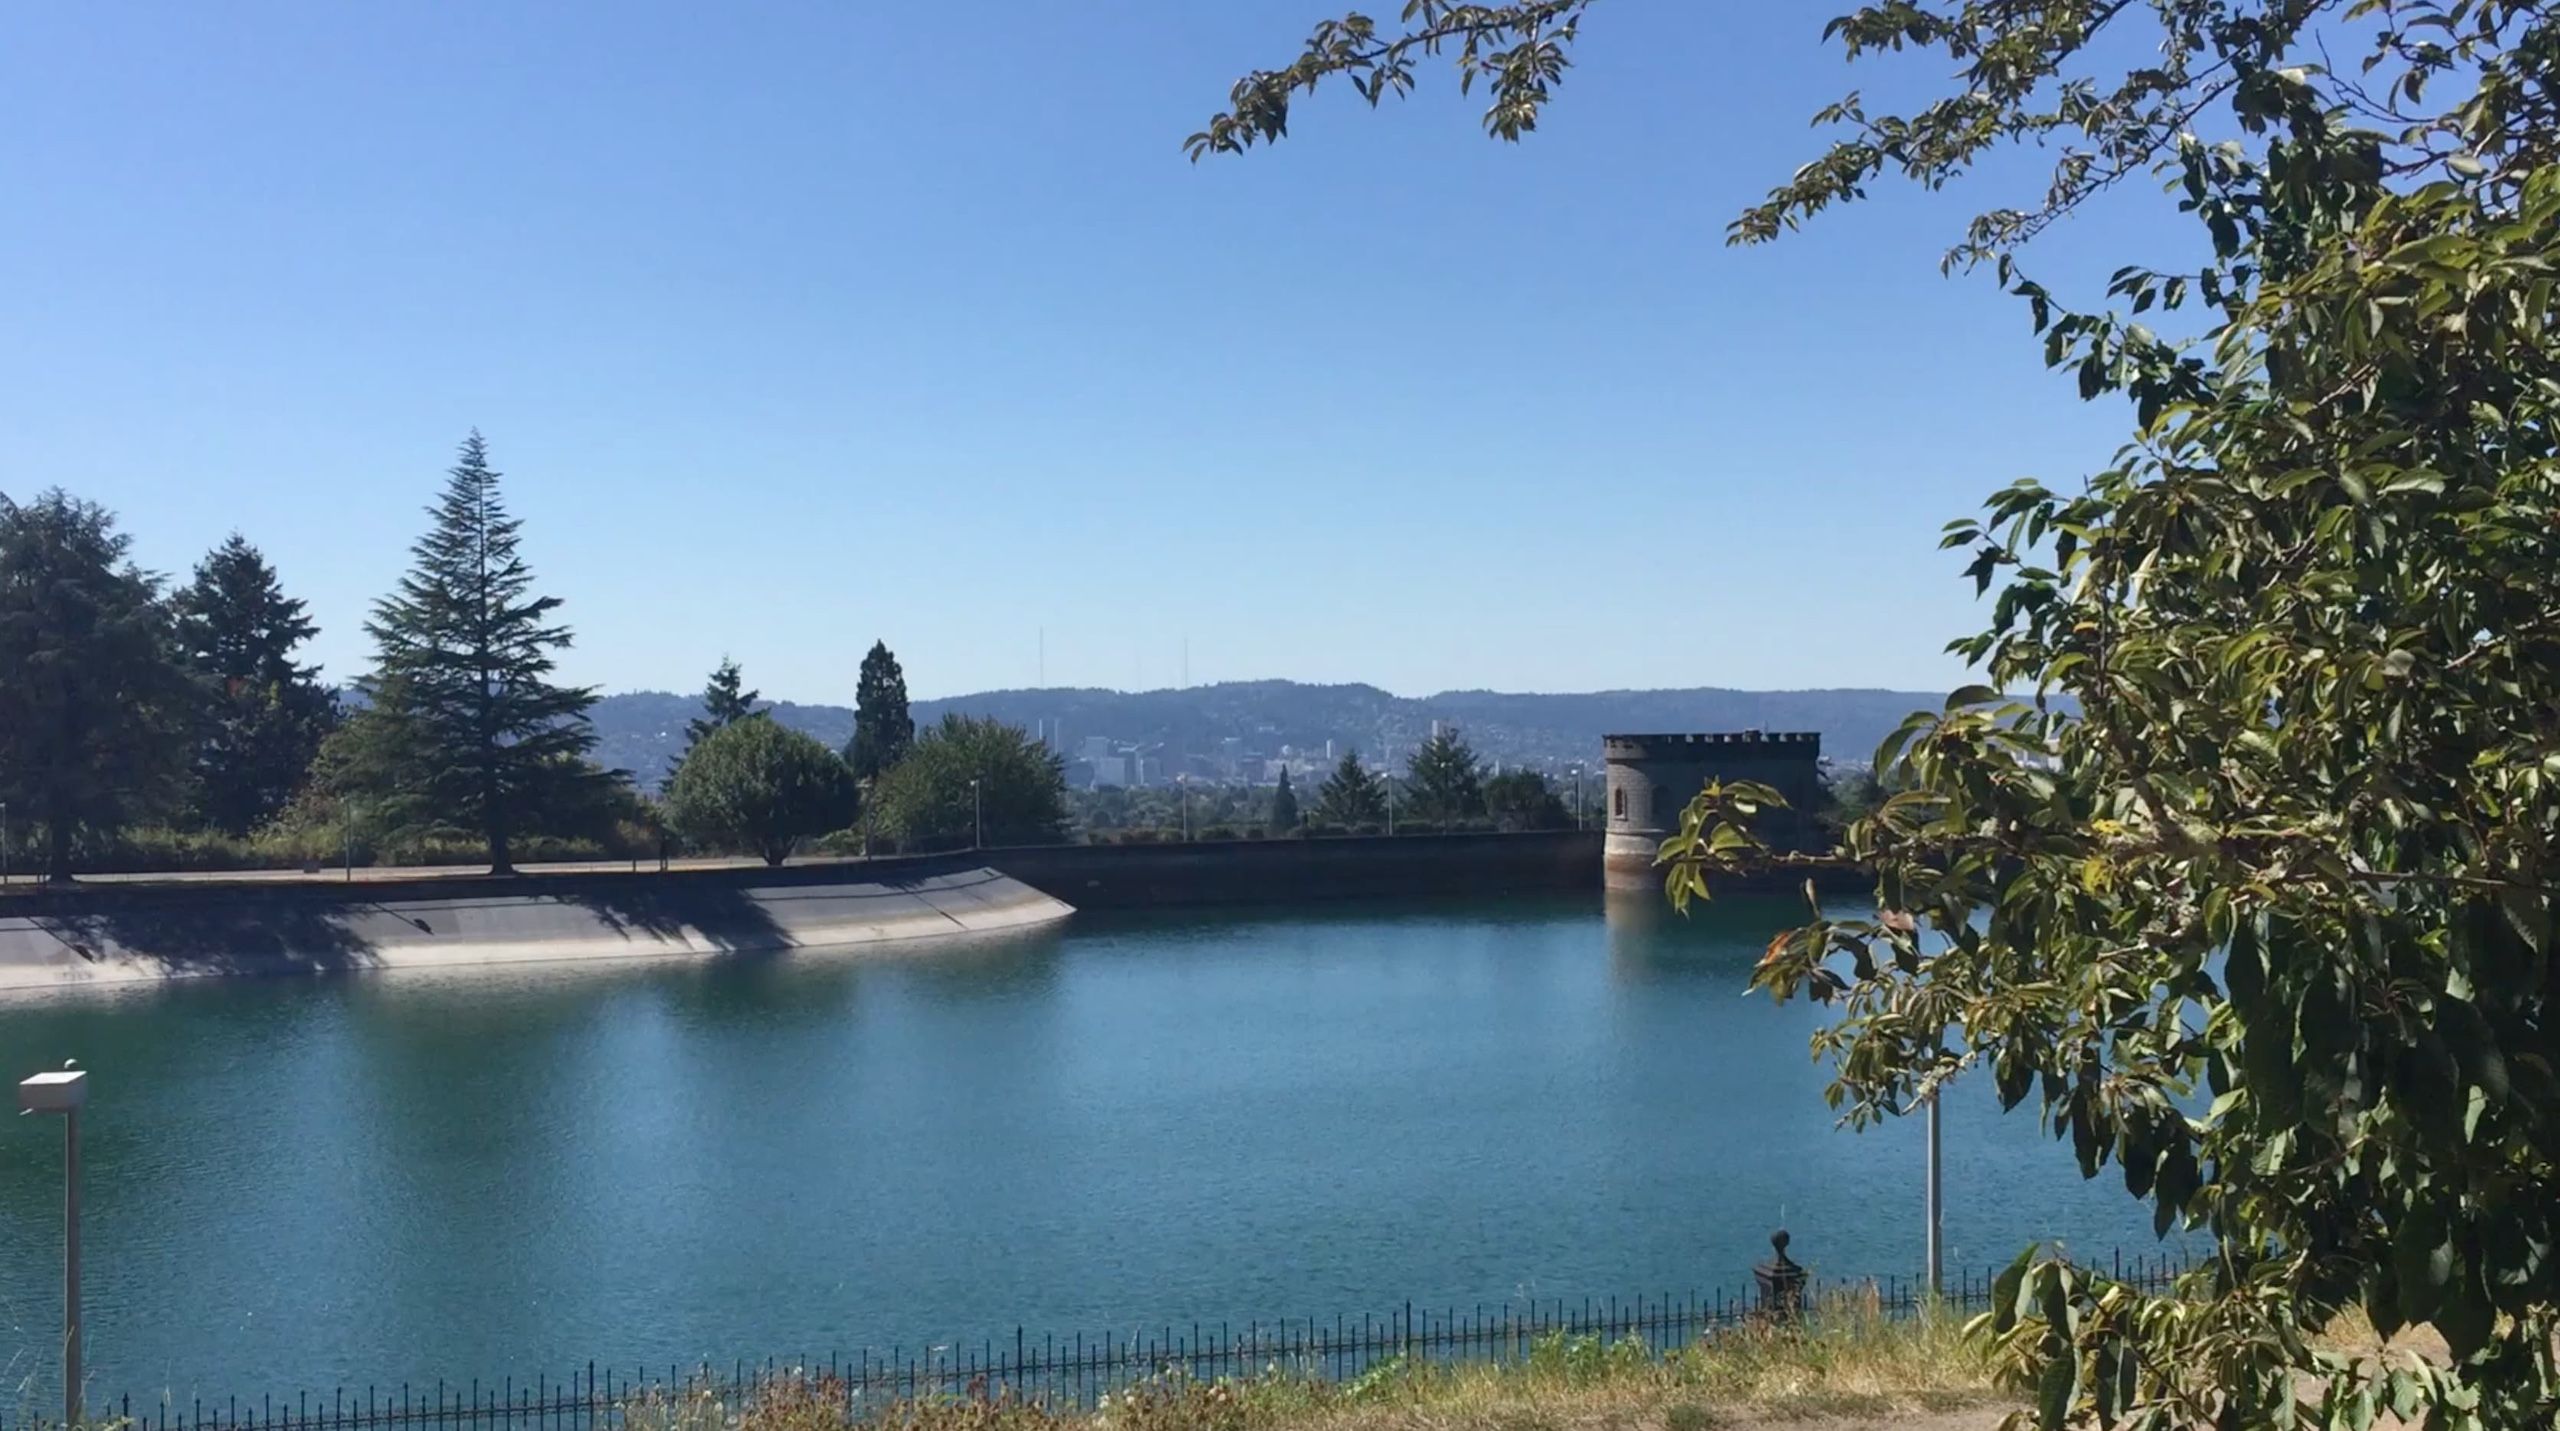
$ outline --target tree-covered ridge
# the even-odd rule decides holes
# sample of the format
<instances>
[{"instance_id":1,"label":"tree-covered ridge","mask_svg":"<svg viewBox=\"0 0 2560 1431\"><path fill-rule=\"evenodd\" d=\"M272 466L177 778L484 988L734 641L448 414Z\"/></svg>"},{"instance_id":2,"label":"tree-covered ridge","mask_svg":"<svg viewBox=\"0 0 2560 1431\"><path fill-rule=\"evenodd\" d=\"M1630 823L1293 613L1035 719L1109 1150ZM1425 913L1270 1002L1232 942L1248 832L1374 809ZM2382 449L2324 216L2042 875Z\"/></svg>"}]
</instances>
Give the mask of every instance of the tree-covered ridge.
<instances>
[{"instance_id":1,"label":"tree-covered ridge","mask_svg":"<svg viewBox=\"0 0 2560 1431\"><path fill-rule=\"evenodd\" d=\"M1937 700L1933 693L1871 689L1760 691L1707 687L1565 693L1524 693L1466 690L1407 697L1364 684L1320 684L1270 680L1132 692L1093 688L1008 689L912 701L913 718L926 725L954 712L1060 732L1070 753L1089 734L1184 752L1211 752L1230 736L1269 754L1283 744L1320 753L1329 739L1340 749L1407 752L1427 740L1434 721L1461 725L1480 756L1503 767L1586 765L1596 782L1603 734L1658 731L1809 730L1821 733L1826 754L1861 760L1916 706ZM591 712L600 764L641 774L668 769L681 750L686 723L701 714L698 695L627 691L601 697ZM846 706L776 700L764 707L779 721L840 749L854 737L854 711Z\"/></svg>"}]
</instances>

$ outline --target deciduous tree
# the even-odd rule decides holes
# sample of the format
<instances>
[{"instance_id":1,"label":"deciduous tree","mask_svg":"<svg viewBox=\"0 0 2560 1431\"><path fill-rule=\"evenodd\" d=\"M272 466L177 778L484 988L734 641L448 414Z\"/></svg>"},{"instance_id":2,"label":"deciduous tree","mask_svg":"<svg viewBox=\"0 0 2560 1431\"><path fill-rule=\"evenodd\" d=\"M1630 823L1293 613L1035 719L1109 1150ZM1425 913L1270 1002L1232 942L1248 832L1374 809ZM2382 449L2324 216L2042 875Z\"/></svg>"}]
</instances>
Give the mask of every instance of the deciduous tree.
<instances>
[{"instance_id":1,"label":"deciduous tree","mask_svg":"<svg viewBox=\"0 0 2560 1431\"><path fill-rule=\"evenodd\" d=\"M801 840L851 826L859 804L856 786L847 764L820 742L761 715L751 715L708 730L676 770L665 800L675 828L695 843L747 848L778 866Z\"/></svg>"},{"instance_id":2,"label":"deciduous tree","mask_svg":"<svg viewBox=\"0 0 2560 1431\"><path fill-rule=\"evenodd\" d=\"M1828 28L1847 53L1929 51L1958 72L1950 93L1902 114L1850 97L1822 113L1846 134L1732 226L1736 242L1771 239L1892 174L1939 188L2010 143L2049 145L2054 171L2040 194L1976 217L1948 258L1991 265L2085 397L2121 395L2134 427L2118 461L2080 482L2015 484L1946 534L1993 605L1987 629L1955 644L1986 678L1911 721L1877 753L1889 794L1843 846L1878 872L1872 917L1826 914L1774 943L1754 978L1765 989L1831 1001L1842 1017L1817 1038L1851 1122L1894 1116L1978 1069L2007 1104L2037 1107L2091 1177L2112 1165L2161 1226L2204 1229L2215 1251L2162 1297L2056 1255L2027 1254L1998 1281L1986 1325L2044 1425L2367 1427L2385 1412L2432 1427L2544 1428L2560 1422L2560 930L2560 287L2560 15L2527 0L1893 0L1861 6ZM1329 24L1287 69L1249 76L1192 148L1206 154L1280 136L1292 96L1345 73L1372 99L1410 87L1409 56L1449 47L1496 95L1489 127L1514 138L1536 119L1588 3L1422 4L1393 36L1358 18ZM2208 257L2186 270L2125 267L2102 299L2055 293L2021 269L2019 247L2108 187L2164 174ZM1772 791L1710 784L1665 849L1674 894L1695 898L1722 869L1777 860L1754 826ZM2332 1318L2359 1307L2381 1330L2431 1323L2450 1355L2343 1358L2317 1339Z\"/></svg>"},{"instance_id":3,"label":"deciduous tree","mask_svg":"<svg viewBox=\"0 0 2560 1431\"><path fill-rule=\"evenodd\" d=\"M920 735L900 761L885 772L872 788L871 799L880 829L906 844L947 844L969 840L981 821L987 845L1053 844L1064 837L1066 819L1064 759L1018 726L954 713Z\"/></svg>"},{"instance_id":4,"label":"deciduous tree","mask_svg":"<svg viewBox=\"0 0 2560 1431\"><path fill-rule=\"evenodd\" d=\"M1529 770L1514 770L1490 777L1484 784L1484 803L1486 812L1500 829L1513 832L1568 828L1572 823L1571 813L1543 775Z\"/></svg>"}]
</instances>

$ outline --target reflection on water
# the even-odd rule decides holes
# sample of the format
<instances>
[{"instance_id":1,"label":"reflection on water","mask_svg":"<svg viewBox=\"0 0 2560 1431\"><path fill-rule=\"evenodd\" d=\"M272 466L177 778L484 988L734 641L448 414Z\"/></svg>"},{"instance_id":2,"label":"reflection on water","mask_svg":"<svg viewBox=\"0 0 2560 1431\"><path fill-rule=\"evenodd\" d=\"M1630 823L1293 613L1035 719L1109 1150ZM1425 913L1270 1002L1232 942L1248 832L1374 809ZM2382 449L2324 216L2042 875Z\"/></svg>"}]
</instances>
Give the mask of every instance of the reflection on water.
<instances>
[{"instance_id":1,"label":"reflection on water","mask_svg":"<svg viewBox=\"0 0 2560 1431\"><path fill-rule=\"evenodd\" d=\"M1781 1220L1803 1258L1826 1272L1906 1272L1918 1255L1915 1130L1835 1131L1805 1044L1820 1012L1745 994L1748 969L1795 903L1725 899L1676 917L1653 901L1586 898L1079 917L1038 933L898 949L176 986L0 1009L0 1043L13 1077L73 1056L95 1072L87 1141L91 1362L101 1392L200 1394L558 1371L572 1365L783 1355L1040 1329L1077 1330L1555 1296L1739 1287ZM1956 1099L1949 1112L1950 1237L1960 1260L2005 1260L2030 1235L2144 1246L2148 1226L2114 1186L2086 1186L2030 1124L1998 1118L1987 1097ZM38 1126L0 1126L0 1363L39 1380L55 1344L60 1154Z\"/></svg>"},{"instance_id":2,"label":"reflection on water","mask_svg":"<svg viewBox=\"0 0 2560 1431\"><path fill-rule=\"evenodd\" d=\"M1774 935L1802 923L1806 907L1797 899L1769 896L1732 897L1693 902L1685 912L1674 910L1659 891L1611 891L1605 898L1604 915L1613 970L1622 981L1691 978L1719 980L1736 989L1745 986L1753 966Z\"/></svg>"}]
</instances>

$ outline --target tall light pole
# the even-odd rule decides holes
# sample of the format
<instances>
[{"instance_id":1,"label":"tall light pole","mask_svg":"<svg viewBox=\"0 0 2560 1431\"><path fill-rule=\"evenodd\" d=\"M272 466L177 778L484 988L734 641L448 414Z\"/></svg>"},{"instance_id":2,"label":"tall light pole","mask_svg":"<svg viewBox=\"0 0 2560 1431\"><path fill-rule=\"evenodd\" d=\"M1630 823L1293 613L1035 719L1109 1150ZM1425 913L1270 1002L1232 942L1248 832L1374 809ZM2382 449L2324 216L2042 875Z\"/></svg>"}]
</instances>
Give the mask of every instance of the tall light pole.
<instances>
[{"instance_id":1,"label":"tall light pole","mask_svg":"<svg viewBox=\"0 0 2560 1431\"><path fill-rule=\"evenodd\" d=\"M344 858L344 882L351 884L354 837L354 830L351 799L342 799L342 838Z\"/></svg>"},{"instance_id":2,"label":"tall light pole","mask_svg":"<svg viewBox=\"0 0 2560 1431\"><path fill-rule=\"evenodd\" d=\"M1929 1290L1933 1298L1943 1295L1943 1199L1940 1090L1932 1090L1926 1100L1926 1164L1924 1206L1926 1229L1926 1271Z\"/></svg>"},{"instance_id":3,"label":"tall light pole","mask_svg":"<svg viewBox=\"0 0 2560 1431\"><path fill-rule=\"evenodd\" d=\"M983 849L983 825L982 780L974 777L970 782L973 806L973 849Z\"/></svg>"},{"instance_id":4,"label":"tall light pole","mask_svg":"<svg viewBox=\"0 0 2560 1431\"><path fill-rule=\"evenodd\" d=\"M0 801L0 886L5 886L9 880L8 804L4 801Z\"/></svg>"},{"instance_id":5,"label":"tall light pole","mask_svg":"<svg viewBox=\"0 0 2560 1431\"><path fill-rule=\"evenodd\" d=\"M62 1361L65 1428L75 1427L82 1419L82 1367L79 1114L86 1097L86 1073L67 1064L63 1070L37 1074L22 1081L18 1088L23 1113L60 1113L64 1117L65 1140L64 1323Z\"/></svg>"}]
</instances>

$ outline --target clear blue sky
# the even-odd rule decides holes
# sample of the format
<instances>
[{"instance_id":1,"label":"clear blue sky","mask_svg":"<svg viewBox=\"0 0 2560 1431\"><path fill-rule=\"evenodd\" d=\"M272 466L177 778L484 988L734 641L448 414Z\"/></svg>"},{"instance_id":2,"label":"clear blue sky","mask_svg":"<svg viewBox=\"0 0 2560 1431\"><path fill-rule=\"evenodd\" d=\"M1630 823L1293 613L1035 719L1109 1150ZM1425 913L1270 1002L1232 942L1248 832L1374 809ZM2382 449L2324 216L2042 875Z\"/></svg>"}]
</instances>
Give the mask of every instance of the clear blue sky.
<instances>
[{"instance_id":1,"label":"clear blue sky","mask_svg":"<svg viewBox=\"0 0 2560 1431\"><path fill-rule=\"evenodd\" d=\"M1931 197L1891 187L1775 249L1727 250L1726 219L1816 150L1806 116L1855 82L1888 94L1929 74L1850 71L1818 39L1831 5L1609 0L1539 136L1515 148L1479 136L1480 105L1436 67L1415 99L1371 114L1343 89L1316 97L1278 149L1191 166L1179 150L1245 67L1282 61L1332 0L1094 0L1090 3L173 3L9 6L0 15L0 491L60 485L118 511L147 566L177 575L234 528L264 548L325 627L315 653L338 679L364 667L363 614L401 568L458 437L477 424L508 477L531 559L578 634L563 671L606 687L692 689L726 651L770 697L849 702L861 650L887 637L920 696L1034 683L1043 626L1049 683L1158 686L1219 679L1367 680L1410 695L1451 687L1947 685L1959 672L1939 649L1980 617L1936 530L2020 474L2070 482L2116 447L2121 411L2080 407L1987 276L1941 280L1936 259L1972 208L2029 194L2030 170ZM2071 223L2031 255L2045 271L2086 277L2161 246L2156 197Z\"/></svg>"}]
</instances>

